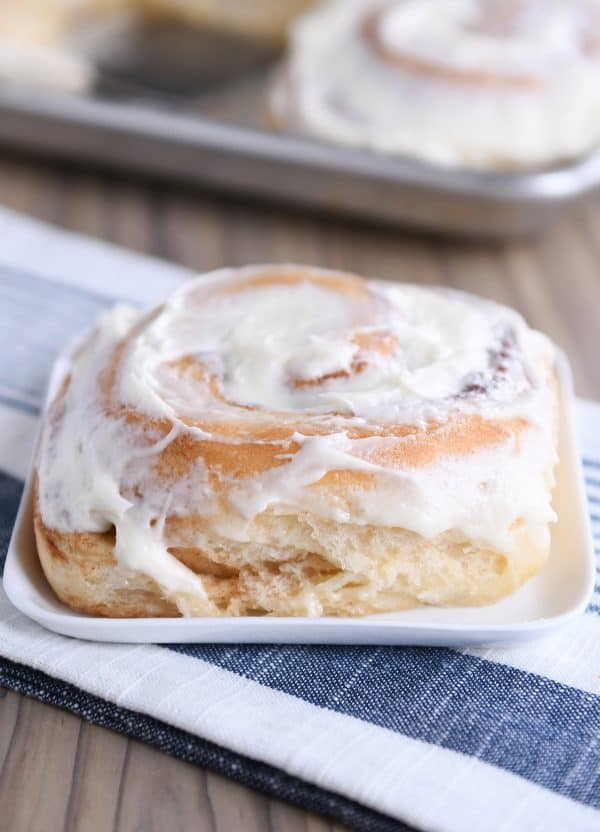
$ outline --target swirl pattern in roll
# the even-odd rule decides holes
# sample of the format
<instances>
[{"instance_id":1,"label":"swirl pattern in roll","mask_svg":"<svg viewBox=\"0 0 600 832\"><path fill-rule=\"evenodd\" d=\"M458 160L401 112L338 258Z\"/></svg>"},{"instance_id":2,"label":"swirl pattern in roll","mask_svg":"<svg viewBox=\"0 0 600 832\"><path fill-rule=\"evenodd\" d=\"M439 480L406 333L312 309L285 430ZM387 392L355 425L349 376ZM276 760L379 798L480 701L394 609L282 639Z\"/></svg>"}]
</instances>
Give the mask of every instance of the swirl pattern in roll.
<instances>
[{"instance_id":1,"label":"swirl pattern in roll","mask_svg":"<svg viewBox=\"0 0 600 832\"><path fill-rule=\"evenodd\" d=\"M69 373L48 412L38 453L35 522L38 550L46 575L59 597L75 609L107 616L196 615L360 615L424 604L482 604L506 595L539 570L548 555L556 428L554 348L544 336L528 328L517 312L453 290L363 280L353 275L300 266L269 265L217 271L184 284L165 304L145 314L121 306L107 313L71 357Z\"/></svg>"},{"instance_id":2,"label":"swirl pattern in roll","mask_svg":"<svg viewBox=\"0 0 600 832\"><path fill-rule=\"evenodd\" d=\"M331 0L293 25L285 71L274 88L271 110L276 124L336 142L424 159L438 164L488 169L545 166L586 154L600 143L600 0Z\"/></svg>"}]
</instances>

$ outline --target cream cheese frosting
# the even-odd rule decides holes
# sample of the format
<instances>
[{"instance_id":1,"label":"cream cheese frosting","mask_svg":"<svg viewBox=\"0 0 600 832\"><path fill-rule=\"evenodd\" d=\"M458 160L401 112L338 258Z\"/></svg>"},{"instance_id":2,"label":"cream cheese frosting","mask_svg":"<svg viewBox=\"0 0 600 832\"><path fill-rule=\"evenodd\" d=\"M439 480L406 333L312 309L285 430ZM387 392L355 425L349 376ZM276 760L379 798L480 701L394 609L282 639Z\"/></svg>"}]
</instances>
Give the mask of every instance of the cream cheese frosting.
<instances>
[{"instance_id":1,"label":"cream cheese frosting","mask_svg":"<svg viewBox=\"0 0 600 832\"><path fill-rule=\"evenodd\" d=\"M332 0L293 24L285 74L273 93L273 108L277 119L287 125L333 141L422 158L439 164L487 168L519 166L541 166L586 153L600 142L600 0Z\"/></svg>"},{"instance_id":2,"label":"cream cheese frosting","mask_svg":"<svg viewBox=\"0 0 600 832\"><path fill-rule=\"evenodd\" d=\"M229 540L246 541L253 519L262 513L308 512L340 522L403 527L429 538L450 530L502 550L510 549L512 523L526 522L532 541L547 546L552 482L548 475L548 460L554 457L551 390L544 369L553 363L554 347L510 309L451 290L372 281L357 284L357 292L338 290L336 274L319 270L326 282L261 285L259 278L269 269L283 276L298 272L297 266L228 268L183 285L163 306L147 314L119 306L102 317L91 336L71 355L68 385L54 405L42 435L38 458L39 508L45 525L63 532L100 532L116 528L115 558L123 568L147 573L185 612L211 609L201 579L170 553L166 518L200 515L208 526ZM393 439L393 426L441 423L461 413L481 415L483 419L521 419L527 424L518 442L507 434L505 444L467 454L449 453L431 464L414 465L409 459L383 464L379 456ZM237 480L208 470L202 458L178 475L156 471L160 456L171 443L186 437L220 443L266 442L260 430L276 430L292 427L291 439L280 439L282 464ZM312 488L328 471L364 471L377 477L377 490L324 494ZM116 367L110 404L104 400L110 362ZM226 489L227 513L222 512L222 492L215 487L214 475ZM375 434L353 436L354 428L377 426ZM142 429L129 414L141 414L149 421ZM242 425L241 433L223 428Z\"/></svg>"},{"instance_id":3,"label":"cream cheese frosting","mask_svg":"<svg viewBox=\"0 0 600 832\"><path fill-rule=\"evenodd\" d=\"M488 364L489 317L475 304L413 286L395 287L373 281L368 304L362 297L346 297L342 304L338 293L306 282L293 289L286 285L254 289L205 301L211 281L217 283L227 274L222 272L204 282L206 292L190 290L178 292L166 305L161 314L144 329L125 356L120 391L123 402L157 416L180 412L190 417L207 414L207 409L223 406L206 395L200 398L194 389L170 388L170 377L161 369L166 363L190 354L203 356L208 363L217 363L225 398L242 404L275 410L325 412L340 408L354 416L379 415L385 403L437 399L458 393L467 373L483 372ZM310 380L349 370L359 351L357 340L379 330L390 332L403 348L375 359L359 374L336 380L334 384L311 385Z\"/></svg>"}]
</instances>

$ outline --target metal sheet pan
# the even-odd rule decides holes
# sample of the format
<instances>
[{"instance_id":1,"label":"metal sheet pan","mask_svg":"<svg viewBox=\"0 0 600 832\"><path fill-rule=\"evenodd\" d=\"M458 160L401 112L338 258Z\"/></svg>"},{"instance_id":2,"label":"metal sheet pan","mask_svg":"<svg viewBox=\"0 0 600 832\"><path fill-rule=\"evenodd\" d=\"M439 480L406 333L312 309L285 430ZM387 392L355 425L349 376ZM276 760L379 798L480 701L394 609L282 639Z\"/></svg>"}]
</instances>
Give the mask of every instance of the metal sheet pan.
<instances>
[{"instance_id":1,"label":"metal sheet pan","mask_svg":"<svg viewBox=\"0 0 600 832\"><path fill-rule=\"evenodd\" d=\"M361 152L268 130L263 124L264 98L269 71L262 71L238 84L227 84L223 93L205 95L186 109L166 96L107 97L93 94L77 96L5 87L0 89L0 144L30 153L95 164L132 172L274 200L327 212L441 232L498 237L534 232L543 228L564 209L600 187L600 153L545 171L491 174L438 168L411 160Z\"/></svg>"}]
</instances>

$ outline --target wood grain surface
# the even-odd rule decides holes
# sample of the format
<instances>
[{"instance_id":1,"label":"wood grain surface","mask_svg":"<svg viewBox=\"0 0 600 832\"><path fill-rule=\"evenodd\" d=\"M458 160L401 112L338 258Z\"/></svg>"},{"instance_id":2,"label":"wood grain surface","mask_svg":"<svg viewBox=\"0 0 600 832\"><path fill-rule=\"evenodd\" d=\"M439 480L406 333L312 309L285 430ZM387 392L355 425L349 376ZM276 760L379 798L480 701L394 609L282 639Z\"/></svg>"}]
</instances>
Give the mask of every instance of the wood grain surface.
<instances>
[{"instance_id":1,"label":"wood grain surface","mask_svg":"<svg viewBox=\"0 0 600 832\"><path fill-rule=\"evenodd\" d=\"M597 356L600 310L600 200L590 201L539 238L504 244L449 240L306 214L194 192L0 156L0 203L50 222L178 262L195 270L263 261L296 261L352 270L368 276L459 287L516 306L534 326L544 330L565 349L571 360L579 395L600 399L600 362ZM0 832L154 832L343 832L341 826L270 799L212 773L167 756L136 741L83 722L76 716L6 691L0 698Z\"/></svg>"}]
</instances>

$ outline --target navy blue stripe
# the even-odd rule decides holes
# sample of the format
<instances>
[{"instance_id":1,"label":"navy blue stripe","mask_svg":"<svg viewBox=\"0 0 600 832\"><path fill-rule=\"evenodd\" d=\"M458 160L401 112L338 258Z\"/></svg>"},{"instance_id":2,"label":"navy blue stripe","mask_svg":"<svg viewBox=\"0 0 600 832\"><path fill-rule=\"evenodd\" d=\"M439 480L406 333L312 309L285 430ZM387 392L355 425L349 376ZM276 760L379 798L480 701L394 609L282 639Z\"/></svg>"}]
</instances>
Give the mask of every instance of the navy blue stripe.
<instances>
[{"instance_id":1,"label":"navy blue stripe","mask_svg":"<svg viewBox=\"0 0 600 832\"><path fill-rule=\"evenodd\" d=\"M595 505L600 504L600 498L590 494L589 495L588 493L587 498L589 502L590 503Z\"/></svg>"},{"instance_id":2,"label":"navy blue stripe","mask_svg":"<svg viewBox=\"0 0 600 832\"><path fill-rule=\"evenodd\" d=\"M587 457L583 457L582 460L584 466L593 468L600 469L600 461L591 459Z\"/></svg>"},{"instance_id":3,"label":"navy blue stripe","mask_svg":"<svg viewBox=\"0 0 600 832\"><path fill-rule=\"evenodd\" d=\"M355 802L291 776L276 768L241 755L152 718L114 705L85 692L65 682L52 678L32 669L0 658L0 685L72 712L90 722L135 738L167 754L218 773L274 798L284 800L309 811L322 814L360 832L416 832L412 828ZM15 801L29 799L23 792L12 797Z\"/></svg>"},{"instance_id":4,"label":"navy blue stripe","mask_svg":"<svg viewBox=\"0 0 600 832\"><path fill-rule=\"evenodd\" d=\"M600 487L600 480L593 478L587 477L586 475L585 480L586 484L596 487Z\"/></svg>"},{"instance_id":5,"label":"navy blue stripe","mask_svg":"<svg viewBox=\"0 0 600 832\"><path fill-rule=\"evenodd\" d=\"M24 401L22 399L10 397L0 393L0 403L35 416L39 415L41 411L41 407L37 405Z\"/></svg>"},{"instance_id":6,"label":"navy blue stripe","mask_svg":"<svg viewBox=\"0 0 600 832\"><path fill-rule=\"evenodd\" d=\"M171 645L168 649L209 662L274 689L296 696L313 704L369 722L413 738L464 753L503 768L568 797L600 808L600 749L597 742L600 731L600 698L524 671L441 648L390 648L314 646L255 646Z\"/></svg>"},{"instance_id":7,"label":"navy blue stripe","mask_svg":"<svg viewBox=\"0 0 600 832\"><path fill-rule=\"evenodd\" d=\"M23 489L23 482L1 471L0 472L0 572L2 572L7 549L12 529L17 512L19 503Z\"/></svg>"}]
</instances>

